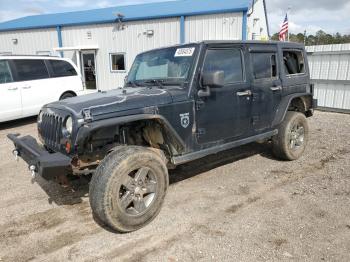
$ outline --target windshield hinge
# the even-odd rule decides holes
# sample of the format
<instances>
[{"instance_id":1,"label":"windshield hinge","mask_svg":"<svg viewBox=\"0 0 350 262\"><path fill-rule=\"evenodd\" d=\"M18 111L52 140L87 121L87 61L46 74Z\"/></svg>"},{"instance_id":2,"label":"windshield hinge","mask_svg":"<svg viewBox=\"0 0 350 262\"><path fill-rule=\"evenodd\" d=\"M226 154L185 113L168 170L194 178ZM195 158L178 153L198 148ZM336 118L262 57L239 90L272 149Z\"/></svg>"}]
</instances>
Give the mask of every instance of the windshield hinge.
<instances>
[{"instance_id":1,"label":"windshield hinge","mask_svg":"<svg viewBox=\"0 0 350 262\"><path fill-rule=\"evenodd\" d=\"M203 100L198 100L195 102L196 106L196 110L200 110L203 106L204 108L205 102Z\"/></svg>"},{"instance_id":2,"label":"windshield hinge","mask_svg":"<svg viewBox=\"0 0 350 262\"><path fill-rule=\"evenodd\" d=\"M83 109L83 112L84 120L88 122L92 121L92 118L90 109Z\"/></svg>"}]
</instances>

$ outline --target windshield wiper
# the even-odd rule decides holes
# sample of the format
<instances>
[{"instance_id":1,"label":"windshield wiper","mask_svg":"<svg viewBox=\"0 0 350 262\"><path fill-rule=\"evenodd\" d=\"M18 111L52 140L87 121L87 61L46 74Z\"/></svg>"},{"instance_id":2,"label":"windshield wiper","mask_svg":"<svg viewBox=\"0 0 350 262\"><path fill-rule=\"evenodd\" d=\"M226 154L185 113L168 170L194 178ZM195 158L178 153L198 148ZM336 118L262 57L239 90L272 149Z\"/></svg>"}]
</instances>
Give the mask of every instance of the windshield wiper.
<instances>
[{"instance_id":1,"label":"windshield wiper","mask_svg":"<svg viewBox=\"0 0 350 262\"><path fill-rule=\"evenodd\" d=\"M149 80L144 80L143 83L148 84L155 84L159 86L159 88L163 89L164 87L163 82L164 84L164 80L155 79L151 79Z\"/></svg>"},{"instance_id":2,"label":"windshield wiper","mask_svg":"<svg viewBox=\"0 0 350 262\"><path fill-rule=\"evenodd\" d=\"M134 81L129 81L125 84L128 85L133 85L131 86L135 88L140 87L140 85Z\"/></svg>"}]
</instances>

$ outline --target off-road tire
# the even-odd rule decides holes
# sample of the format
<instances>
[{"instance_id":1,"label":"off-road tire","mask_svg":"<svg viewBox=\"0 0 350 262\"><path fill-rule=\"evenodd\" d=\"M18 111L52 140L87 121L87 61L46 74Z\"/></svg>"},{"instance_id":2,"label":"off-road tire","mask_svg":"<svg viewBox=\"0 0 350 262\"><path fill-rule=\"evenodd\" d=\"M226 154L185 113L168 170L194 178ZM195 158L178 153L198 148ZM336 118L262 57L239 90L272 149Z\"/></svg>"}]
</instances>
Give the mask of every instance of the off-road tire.
<instances>
[{"instance_id":1,"label":"off-road tire","mask_svg":"<svg viewBox=\"0 0 350 262\"><path fill-rule=\"evenodd\" d=\"M164 200L169 183L168 172L164 159L158 154L148 148L135 146L123 146L117 148L112 152L101 162L91 180L89 190L89 195L90 203L94 216L100 221L115 231L124 233L134 231L143 227L152 221L159 213ZM136 170L140 169L145 166L150 171L157 181L156 186L156 193L151 203L143 213L138 215L130 215L121 207L119 198L121 182L124 176L129 174Z\"/></svg>"},{"instance_id":2,"label":"off-road tire","mask_svg":"<svg viewBox=\"0 0 350 262\"><path fill-rule=\"evenodd\" d=\"M280 125L278 129L278 134L272 138L273 154L278 158L284 160L290 160L288 161L296 160L301 157L304 152L308 142L309 128L305 115L301 113L289 111L286 115L284 121ZM292 149L291 142L291 135L292 135L291 131L294 125L302 126L304 131L303 141L302 145Z\"/></svg>"}]
</instances>

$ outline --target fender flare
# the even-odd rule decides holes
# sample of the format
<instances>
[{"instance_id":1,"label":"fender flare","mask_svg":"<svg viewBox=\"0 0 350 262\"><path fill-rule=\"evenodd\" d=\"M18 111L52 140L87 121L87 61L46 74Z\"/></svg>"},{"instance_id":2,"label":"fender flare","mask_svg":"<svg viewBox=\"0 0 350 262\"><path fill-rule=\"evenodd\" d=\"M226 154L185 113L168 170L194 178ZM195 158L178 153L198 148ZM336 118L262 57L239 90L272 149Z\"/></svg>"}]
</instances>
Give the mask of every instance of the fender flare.
<instances>
[{"instance_id":1,"label":"fender flare","mask_svg":"<svg viewBox=\"0 0 350 262\"><path fill-rule=\"evenodd\" d=\"M276 111L275 117L272 123L272 127L278 126L284 119L288 111L288 109L292 100L299 97L310 97L311 100L311 102L313 97L312 94L308 93L295 93L297 94L293 94L283 97Z\"/></svg>"},{"instance_id":2,"label":"fender flare","mask_svg":"<svg viewBox=\"0 0 350 262\"><path fill-rule=\"evenodd\" d=\"M160 121L167 130L167 132L171 133L179 144L184 148L187 148L183 140L169 122L163 116L155 114L139 114L137 115L132 115L126 116L107 119L101 120L95 122L87 123L80 127L76 139L76 145L81 145L90 134L102 128L111 127L125 124L142 120L156 120Z\"/></svg>"}]
</instances>

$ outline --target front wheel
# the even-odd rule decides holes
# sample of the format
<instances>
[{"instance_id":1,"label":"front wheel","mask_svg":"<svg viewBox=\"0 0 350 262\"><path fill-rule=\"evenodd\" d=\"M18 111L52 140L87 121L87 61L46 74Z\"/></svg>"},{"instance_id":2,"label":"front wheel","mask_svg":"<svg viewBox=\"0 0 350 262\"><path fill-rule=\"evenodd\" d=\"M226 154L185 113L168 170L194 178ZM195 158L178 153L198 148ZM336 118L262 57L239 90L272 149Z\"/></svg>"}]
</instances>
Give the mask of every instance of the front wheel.
<instances>
[{"instance_id":1,"label":"front wheel","mask_svg":"<svg viewBox=\"0 0 350 262\"><path fill-rule=\"evenodd\" d=\"M278 129L278 134L272 138L273 146L273 151L275 156L281 159L286 160L295 160L301 157L305 150L308 140L309 131L309 127L305 115L301 113L297 112L293 112L289 112L288 111L284 120L281 124Z\"/></svg>"},{"instance_id":2,"label":"front wheel","mask_svg":"<svg viewBox=\"0 0 350 262\"><path fill-rule=\"evenodd\" d=\"M159 213L165 197L169 182L167 169L164 160L152 150L146 148L134 146L127 146L116 150L108 155L101 163L94 174L90 184L89 196L91 207L95 216L111 228L119 232L129 232L134 231L144 226L152 221Z\"/></svg>"}]
</instances>

